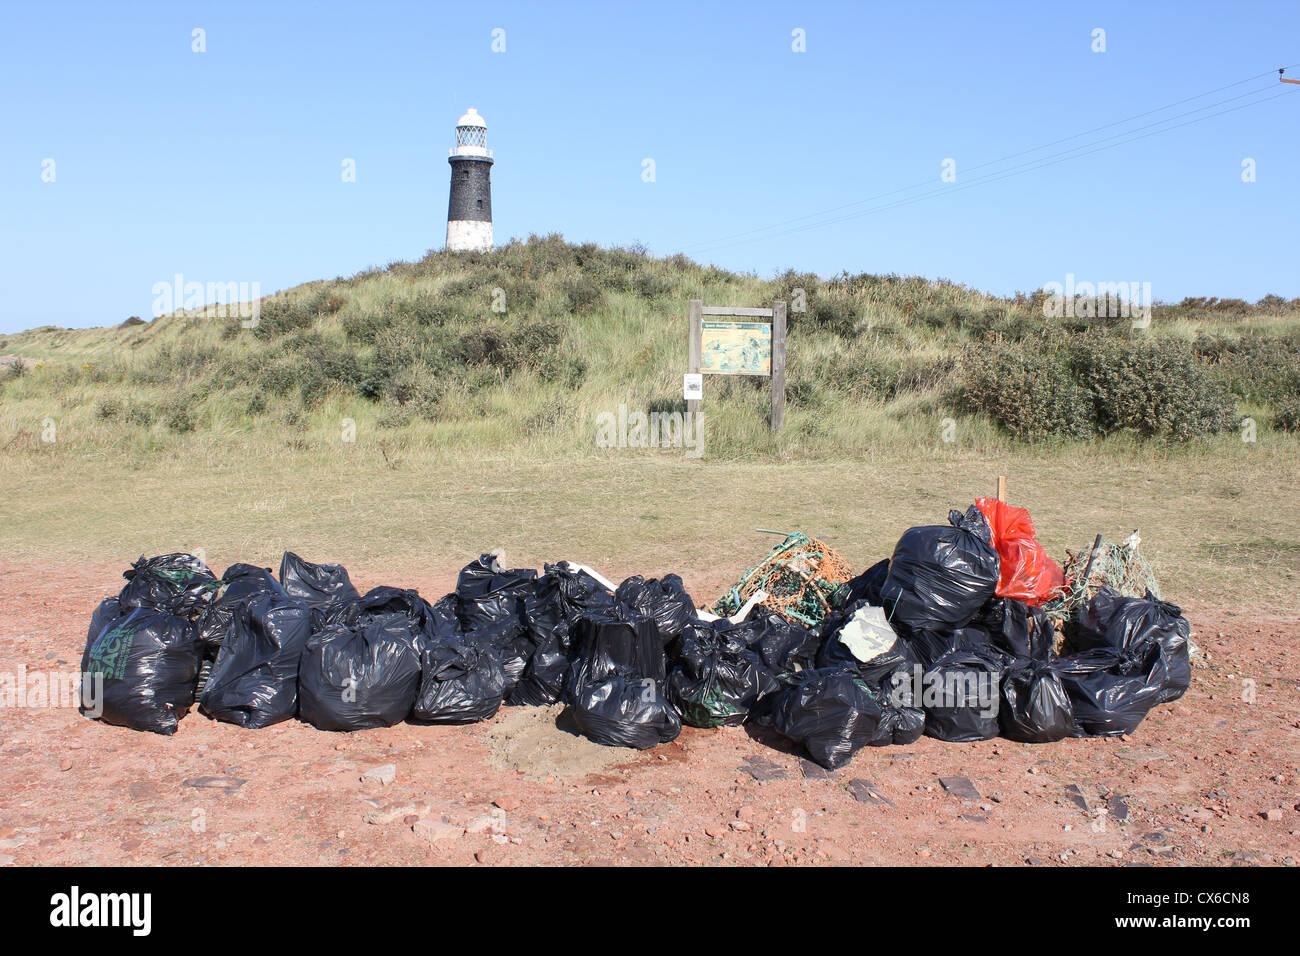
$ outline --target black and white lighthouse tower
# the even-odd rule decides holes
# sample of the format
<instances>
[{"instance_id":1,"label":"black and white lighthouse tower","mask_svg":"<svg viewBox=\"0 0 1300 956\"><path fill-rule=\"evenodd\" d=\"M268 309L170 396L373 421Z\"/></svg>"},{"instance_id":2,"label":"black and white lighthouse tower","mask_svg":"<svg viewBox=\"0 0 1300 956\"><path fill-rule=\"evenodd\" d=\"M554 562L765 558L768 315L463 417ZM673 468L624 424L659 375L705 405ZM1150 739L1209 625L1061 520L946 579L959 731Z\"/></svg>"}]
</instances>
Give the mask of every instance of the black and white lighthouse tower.
<instances>
[{"instance_id":1,"label":"black and white lighthouse tower","mask_svg":"<svg viewBox=\"0 0 1300 956\"><path fill-rule=\"evenodd\" d=\"M486 124L473 107L457 121L456 146L450 150L449 161L452 168L446 241L448 251L490 251L493 247L490 172L493 163L492 152L486 146Z\"/></svg>"}]
</instances>

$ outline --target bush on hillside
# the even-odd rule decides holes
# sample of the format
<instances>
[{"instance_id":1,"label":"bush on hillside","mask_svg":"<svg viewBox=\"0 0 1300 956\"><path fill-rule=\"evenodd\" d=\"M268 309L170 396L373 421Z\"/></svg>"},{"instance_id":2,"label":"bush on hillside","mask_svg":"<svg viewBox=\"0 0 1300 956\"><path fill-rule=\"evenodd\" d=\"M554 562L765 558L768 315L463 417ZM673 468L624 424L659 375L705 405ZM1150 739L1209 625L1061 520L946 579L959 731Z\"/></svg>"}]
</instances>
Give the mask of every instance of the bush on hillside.
<instances>
[{"instance_id":1,"label":"bush on hillside","mask_svg":"<svg viewBox=\"0 0 1300 956\"><path fill-rule=\"evenodd\" d=\"M1173 339L1136 339L1115 335L1091 335L1072 350L1072 364L1080 384L1091 394L1096 425L1103 434L1127 429L1144 438L1162 438L1180 442L1236 427L1235 402L1225 385L1213 376L1185 344Z\"/></svg>"},{"instance_id":2,"label":"bush on hillside","mask_svg":"<svg viewBox=\"0 0 1300 956\"><path fill-rule=\"evenodd\" d=\"M1040 441L1051 438L1089 439L1093 436L1095 425L1093 406L1087 391L1074 380L1065 362L1055 355L1003 345L973 347L965 357L964 381L958 398L965 411L985 415L1015 437L1025 441Z\"/></svg>"},{"instance_id":3,"label":"bush on hillside","mask_svg":"<svg viewBox=\"0 0 1300 956\"><path fill-rule=\"evenodd\" d=\"M1292 396L1278 400L1274 405L1271 421L1273 428L1286 432L1293 433L1300 432L1300 396Z\"/></svg>"}]
</instances>

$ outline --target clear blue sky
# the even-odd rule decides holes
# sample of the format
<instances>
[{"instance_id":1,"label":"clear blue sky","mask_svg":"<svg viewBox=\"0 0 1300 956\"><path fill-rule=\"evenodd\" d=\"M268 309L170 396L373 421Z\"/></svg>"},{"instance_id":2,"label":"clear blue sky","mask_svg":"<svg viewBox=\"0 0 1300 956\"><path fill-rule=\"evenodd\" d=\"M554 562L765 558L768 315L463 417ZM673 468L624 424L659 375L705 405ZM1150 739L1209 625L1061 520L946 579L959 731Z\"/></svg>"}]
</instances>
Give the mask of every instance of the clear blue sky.
<instances>
[{"instance_id":1,"label":"clear blue sky","mask_svg":"<svg viewBox=\"0 0 1300 956\"><path fill-rule=\"evenodd\" d=\"M1150 281L1154 297L1300 295L1300 86L1281 86L1274 75L982 171L967 168L1300 61L1300 3L705 3L571 4L375 3L5 3L0 19L0 333L38 325L98 326L150 314L154 284L181 272L188 281L258 281L263 292L422 255L443 245L453 124L466 107L475 106L490 124L496 239L557 231L574 241L644 245L766 275L784 269L915 274L948 278L997 293L1034 289L1050 281ZM963 190L973 178L1256 89L1294 94L1070 161ZM937 187L946 158L955 159L957 178L946 194L873 214L740 243L714 242L919 183L904 199ZM356 183L341 182L343 159L356 159ZM195 27L206 31L206 53L191 52ZM1106 53L1092 52L1094 28L1105 29ZM791 51L795 28L806 31L806 53ZM1241 181L1245 158L1256 160L1256 182ZM505 29L505 53L492 52L493 29ZM55 182L41 182L46 158L55 160ZM655 182L641 178L646 157L655 161Z\"/></svg>"}]
</instances>

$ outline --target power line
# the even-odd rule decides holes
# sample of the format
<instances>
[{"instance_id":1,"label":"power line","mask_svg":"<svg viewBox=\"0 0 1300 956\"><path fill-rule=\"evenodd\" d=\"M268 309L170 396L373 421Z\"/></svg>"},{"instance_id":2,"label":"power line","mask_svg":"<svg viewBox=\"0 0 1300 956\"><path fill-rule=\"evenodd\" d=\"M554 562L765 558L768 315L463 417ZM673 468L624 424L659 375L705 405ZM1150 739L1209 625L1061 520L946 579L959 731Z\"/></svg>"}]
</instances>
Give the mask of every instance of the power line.
<instances>
[{"instance_id":1,"label":"power line","mask_svg":"<svg viewBox=\"0 0 1300 956\"><path fill-rule=\"evenodd\" d=\"M809 223L786 230L717 245L714 249L733 246L822 227L892 209L937 196L964 190L1064 162L1094 153L1124 145L1184 126L1190 125L1287 95L1288 90L1261 99L1246 103L1203 117L1081 152L1071 150L1062 158L1034 162L1020 167L989 174L970 182L957 185L939 187L927 193L830 219Z\"/></svg>"},{"instance_id":2,"label":"power line","mask_svg":"<svg viewBox=\"0 0 1300 956\"><path fill-rule=\"evenodd\" d=\"M1055 145L1086 136L1179 106L1207 96L1251 82L1265 76L1271 76L1274 71L1270 70L1180 100L1087 130L1019 151L969 167L968 170L976 170L999 164L1011 159L1037 152ZM768 225L717 238L686 249L688 253L727 247L736 243L729 240L737 239L813 219L903 193L916 189L933 185L933 178L852 202L843 204ZM1124 136L1229 102L1264 91L1265 87L1202 107L1162 119L1150 124L1125 131L1106 139L1113 139L1117 136ZM1075 147L1055 155L1064 155L1082 147ZM951 188L939 190L935 193L957 191ZM981 177L976 183L986 181L986 177ZM779 232L772 235L781 235L785 232ZM768 238L763 235L756 238Z\"/></svg>"}]
</instances>

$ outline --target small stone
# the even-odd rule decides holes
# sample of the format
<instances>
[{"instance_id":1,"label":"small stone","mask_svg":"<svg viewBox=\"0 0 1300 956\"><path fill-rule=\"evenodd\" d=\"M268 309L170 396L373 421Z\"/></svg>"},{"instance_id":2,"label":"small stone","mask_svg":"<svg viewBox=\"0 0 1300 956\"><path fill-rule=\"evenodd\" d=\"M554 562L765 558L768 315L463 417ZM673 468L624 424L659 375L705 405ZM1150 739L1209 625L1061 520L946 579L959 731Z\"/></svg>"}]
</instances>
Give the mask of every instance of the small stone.
<instances>
[{"instance_id":1,"label":"small stone","mask_svg":"<svg viewBox=\"0 0 1300 956\"><path fill-rule=\"evenodd\" d=\"M1080 786L1076 784L1072 784L1065 787L1064 790L1066 797L1070 802L1086 812L1092 812L1087 797Z\"/></svg>"},{"instance_id":2,"label":"small stone","mask_svg":"<svg viewBox=\"0 0 1300 956\"><path fill-rule=\"evenodd\" d=\"M1264 819L1270 822L1276 822L1281 821L1284 817L1284 810L1275 808L1263 812L1261 815Z\"/></svg>"},{"instance_id":3,"label":"small stone","mask_svg":"<svg viewBox=\"0 0 1300 956\"><path fill-rule=\"evenodd\" d=\"M60 769L62 772L66 772L72 769L74 763L69 759L63 759L60 763Z\"/></svg>"},{"instance_id":4,"label":"small stone","mask_svg":"<svg viewBox=\"0 0 1300 956\"><path fill-rule=\"evenodd\" d=\"M704 831L707 836L716 839L722 837L728 831L719 825L710 825L705 827Z\"/></svg>"},{"instance_id":5,"label":"small stone","mask_svg":"<svg viewBox=\"0 0 1300 956\"><path fill-rule=\"evenodd\" d=\"M947 792L957 798L977 801L982 799L981 795L968 778L964 777L940 777L939 781Z\"/></svg>"},{"instance_id":6,"label":"small stone","mask_svg":"<svg viewBox=\"0 0 1300 956\"><path fill-rule=\"evenodd\" d=\"M859 778L850 781L847 786L849 793L859 802L889 807L891 808L895 806L888 798L881 794L872 782L864 779Z\"/></svg>"},{"instance_id":7,"label":"small stone","mask_svg":"<svg viewBox=\"0 0 1300 956\"><path fill-rule=\"evenodd\" d=\"M742 820L752 820L754 816L755 812L752 805L747 804L736 810L736 818Z\"/></svg>"},{"instance_id":8,"label":"small stone","mask_svg":"<svg viewBox=\"0 0 1300 956\"><path fill-rule=\"evenodd\" d=\"M361 775L360 780L364 783L377 783L383 786L387 786L395 782L396 772L395 764L386 764L372 768Z\"/></svg>"},{"instance_id":9,"label":"small stone","mask_svg":"<svg viewBox=\"0 0 1300 956\"><path fill-rule=\"evenodd\" d=\"M745 832L751 830L752 826L749 822L742 820L735 820L730 823L731 828L736 831Z\"/></svg>"},{"instance_id":10,"label":"small stone","mask_svg":"<svg viewBox=\"0 0 1300 956\"><path fill-rule=\"evenodd\" d=\"M833 773L812 761L800 758L800 767L804 777L810 779L833 779Z\"/></svg>"},{"instance_id":11,"label":"small stone","mask_svg":"<svg viewBox=\"0 0 1300 956\"><path fill-rule=\"evenodd\" d=\"M1106 799L1106 808L1109 816L1117 822L1123 824L1129 823L1131 819L1129 809L1124 799L1117 794L1113 794Z\"/></svg>"},{"instance_id":12,"label":"small stone","mask_svg":"<svg viewBox=\"0 0 1300 956\"><path fill-rule=\"evenodd\" d=\"M464 829L439 820L429 819L419 820L411 827L416 836L431 844L435 844L441 841L459 839L464 833Z\"/></svg>"},{"instance_id":13,"label":"small stone","mask_svg":"<svg viewBox=\"0 0 1300 956\"><path fill-rule=\"evenodd\" d=\"M199 789L210 789L221 790L227 794L233 793L246 783L245 779L230 777L208 776L184 779L183 786Z\"/></svg>"},{"instance_id":14,"label":"small stone","mask_svg":"<svg viewBox=\"0 0 1300 956\"><path fill-rule=\"evenodd\" d=\"M517 809L521 806L521 802L516 798L507 796L503 796L495 799L492 803L497 807L508 812Z\"/></svg>"}]
</instances>

